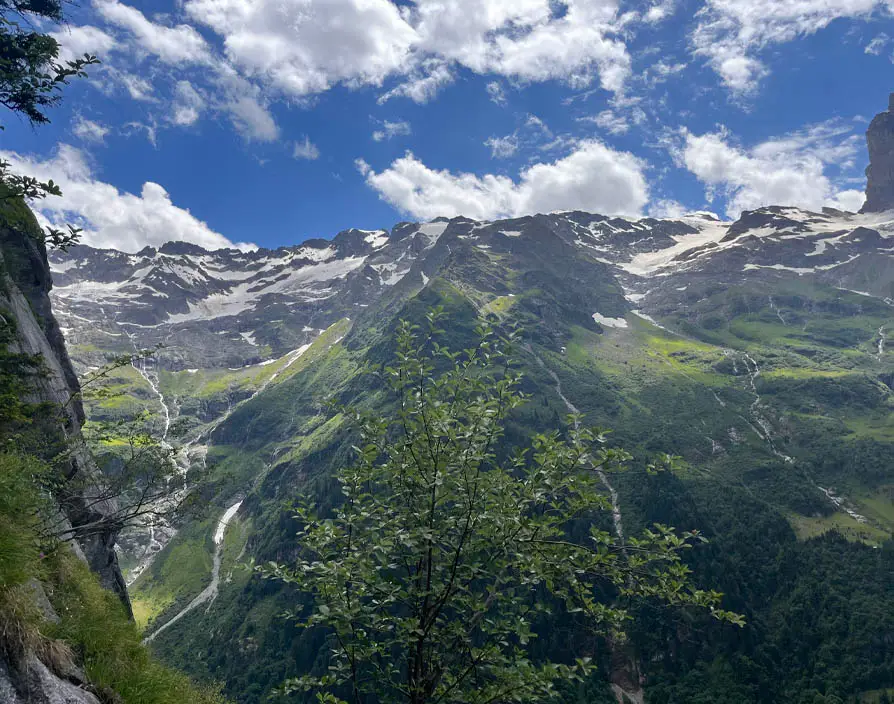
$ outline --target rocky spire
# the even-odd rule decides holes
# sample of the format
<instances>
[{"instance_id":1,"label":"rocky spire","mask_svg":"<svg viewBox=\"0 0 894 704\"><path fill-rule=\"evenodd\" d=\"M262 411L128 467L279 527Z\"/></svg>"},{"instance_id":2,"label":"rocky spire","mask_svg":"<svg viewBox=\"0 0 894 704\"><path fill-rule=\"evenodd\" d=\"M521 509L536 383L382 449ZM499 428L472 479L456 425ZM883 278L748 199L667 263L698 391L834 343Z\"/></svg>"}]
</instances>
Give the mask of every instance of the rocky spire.
<instances>
[{"instance_id":1,"label":"rocky spire","mask_svg":"<svg viewBox=\"0 0 894 704\"><path fill-rule=\"evenodd\" d=\"M889 97L889 109L875 116L867 131L867 143L870 163L866 170L867 182L866 201L860 212L878 212L894 209L894 92Z\"/></svg>"}]
</instances>

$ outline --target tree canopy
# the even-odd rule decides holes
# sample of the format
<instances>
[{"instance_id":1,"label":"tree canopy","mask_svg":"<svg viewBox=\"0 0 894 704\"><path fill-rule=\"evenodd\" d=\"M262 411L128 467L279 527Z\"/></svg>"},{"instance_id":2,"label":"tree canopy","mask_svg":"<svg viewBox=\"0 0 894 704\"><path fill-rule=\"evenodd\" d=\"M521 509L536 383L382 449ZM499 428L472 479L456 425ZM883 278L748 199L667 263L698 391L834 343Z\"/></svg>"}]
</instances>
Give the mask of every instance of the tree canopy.
<instances>
[{"instance_id":1,"label":"tree canopy","mask_svg":"<svg viewBox=\"0 0 894 704\"><path fill-rule=\"evenodd\" d=\"M301 525L294 562L258 567L262 574L294 585L313 596L313 603L291 614L303 626L324 628L331 633L331 657L326 673L287 681L285 690L317 690L319 701L481 704L540 700L554 696L556 682L583 677L594 667L585 654L570 663L536 659L528 653L535 620L561 608L600 633L620 638L629 614L622 601L636 598L707 609L718 619L739 623L739 617L719 608L721 594L693 587L680 554L701 540L696 532L682 534L660 524L632 539L599 527L596 518L613 510L604 485L604 474L619 471L630 456L606 445L606 433L572 424L563 432L537 434L528 446L507 455L500 450L507 415L527 401L512 365L511 342L482 327L476 347L455 353L438 344L440 314L433 310L424 332L405 322L399 327L396 363L380 373L398 405L394 416L353 413L358 430L357 462L336 471L344 501L330 516L319 516L309 501L299 501L294 512Z\"/></svg>"}]
</instances>

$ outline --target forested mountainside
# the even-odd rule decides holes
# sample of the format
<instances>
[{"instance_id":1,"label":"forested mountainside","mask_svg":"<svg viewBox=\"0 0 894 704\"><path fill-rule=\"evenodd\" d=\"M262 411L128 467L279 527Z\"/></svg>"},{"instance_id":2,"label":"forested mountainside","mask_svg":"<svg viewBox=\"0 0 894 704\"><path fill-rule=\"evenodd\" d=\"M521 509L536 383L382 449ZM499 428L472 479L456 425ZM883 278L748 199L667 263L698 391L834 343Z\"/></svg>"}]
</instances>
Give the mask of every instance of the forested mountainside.
<instances>
[{"instance_id":1,"label":"forested mountainside","mask_svg":"<svg viewBox=\"0 0 894 704\"><path fill-rule=\"evenodd\" d=\"M743 613L748 625L742 630L688 614L638 613L623 658L598 641L580 640L560 624L545 625L537 646L568 655L592 654L600 659L602 680L570 693L568 701L614 701L619 692L647 702L834 702L876 698L893 687L891 533L894 528L894 358L886 341L894 326L894 215L766 207L727 223L706 212L669 220L630 220L573 212L491 222L456 219L395 226L391 231L346 231L331 239L273 251L208 251L179 243L131 254L80 247L52 256L54 307L79 374L88 374L112 355L163 344L155 357L116 372L103 395L88 401L89 423L104 423L148 408L156 431L178 449L181 464L210 479L200 490L208 511L175 525L149 524L121 541L135 610L158 656L198 676L219 679L236 702L263 702L284 677L320 666L323 642L315 631L300 632L279 617L296 596L239 568L246 560L280 559L293 551L295 527L283 505L297 494L312 494L324 506L337 500L331 470L352 457L346 420L328 402L385 410L381 389L362 371L365 364L389 362L398 319L420 321L430 306L443 305L448 316L446 344L461 349L481 320L523 331L518 360L531 401L512 418L507 445L543 429L562 428L570 410L612 431L612 442L633 452L635 468L662 451L683 456L686 468L676 476L631 473L615 478L616 507L628 535L655 522L704 531L711 541L687 556L701 585L724 591L724 607Z\"/></svg>"}]
</instances>

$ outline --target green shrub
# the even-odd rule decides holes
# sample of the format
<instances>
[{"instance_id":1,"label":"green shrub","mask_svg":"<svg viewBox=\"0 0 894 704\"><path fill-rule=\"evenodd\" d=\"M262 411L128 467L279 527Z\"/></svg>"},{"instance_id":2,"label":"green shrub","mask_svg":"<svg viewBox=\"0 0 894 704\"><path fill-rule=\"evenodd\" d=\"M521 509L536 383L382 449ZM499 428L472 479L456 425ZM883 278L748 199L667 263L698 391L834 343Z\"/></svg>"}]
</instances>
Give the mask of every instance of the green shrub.
<instances>
[{"instance_id":1,"label":"green shrub","mask_svg":"<svg viewBox=\"0 0 894 704\"><path fill-rule=\"evenodd\" d=\"M101 587L96 577L65 543L54 542L46 534L49 505L42 489L49 470L45 464L28 455L0 453L0 652L16 658L32 651L49 665L74 658L83 663L89 681L110 700L127 704L220 704L224 701L215 688L197 686L185 675L156 663L142 644L135 624L129 620L118 598ZM58 624L47 620L36 599L38 588L33 579L41 581L59 618Z\"/></svg>"},{"instance_id":2,"label":"green shrub","mask_svg":"<svg viewBox=\"0 0 894 704\"><path fill-rule=\"evenodd\" d=\"M60 550L50 558L53 569L50 576L51 589L50 598L61 619L53 634L70 645L80 658L91 683L99 689L116 692L124 704L221 704L224 700L214 686L196 686L185 674L165 667L154 661L142 643L136 625L128 619L121 604L115 596L101 587L93 573L69 551Z\"/></svg>"},{"instance_id":3,"label":"green shrub","mask_svg":"<svg viewBox=\"0 0 894 704\"><path fill-rule=\"evenodd\" d=\"M44 464L32 457L24 455L0 453L0 591L25 582L28 578L40 576L41 570L41 544L39 528L40 514L44 504L39 487L48 470Z\"/></svg>"}]
</instances>

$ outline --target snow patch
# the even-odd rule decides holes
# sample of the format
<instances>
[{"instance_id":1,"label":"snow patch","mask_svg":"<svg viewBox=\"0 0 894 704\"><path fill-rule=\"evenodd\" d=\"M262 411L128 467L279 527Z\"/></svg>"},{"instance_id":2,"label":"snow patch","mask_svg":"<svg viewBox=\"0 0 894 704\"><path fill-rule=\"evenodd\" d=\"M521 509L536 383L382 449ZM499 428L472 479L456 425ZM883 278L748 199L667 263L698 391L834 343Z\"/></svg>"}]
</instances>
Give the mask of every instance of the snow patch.
<instances>
[{"instance_id":1,"label":"snow patch","mask_svg":"<svg viewBox=\"0 0 894 704\"><path fill-rule=\"evenodd\" d=\"M767 269L782 271L788 271L799 274L799 276L804 274L815 273L816 268L792 267L783 264L761 265L748 263L743 267L743 271Z\"/></svg>"},{"instance_id":2,"label":"snow patch","mask_svg":"<svg viewBox=\"0 0 894 704\"><path fill-rule=\"evenodd\" d=\"M228 525L238 511L242 504L242 499L227 509L219 521L213 538L215 545L219 545L222 543L226 529Z\"/></svg>"},{"instance_id":3,"label":"snow patch","mask_svg":"<svg viewBox=\"0 0 894 704\"><path fill-rule=\"evenodd\" d=\"M638 317L642 319L663 330L667 330L667 328L661 324L649 315L639 310L633 310L632 313Z\"/></svg>"},{"instance_id":4,"label":"snow patch","mask_svg":"<svg viewBox=\"0 0 894 704\"><path fill-rule=\"evenodd\" d=\"M316 262L324 262L336 257L337 253L334 247L330 246L325 248L319 249L308 247L302 247L295 252L295 256L303 259L307 259Z\"/></svg>"},{"instance_id":5,"label":"snow patch","mask_svg":"<svg viewBox=\"0 0 894 704\"><path fill-rule=\"evenodd\" d=\"M599 313L593 313L592 316L595 322L599 323L601 325L612 328L628 328L628 322L623 318L612 318L604 316Z\"/></svg>"},{"instance_id":6,"label":"snow patch","mask_svg":"<svg viewBox=\"0 0 894 704\"><path fill-rule=\"evenodd\" d=\"M646 252L636 255L628 262L618 264L621 268L629 273L641 276L649 276L661 269L671 265L677 256L692 249L712 243L718 243L725 235L730 224L701 217L684 217L679 219L695 227L699 232L684 235L674 236L675 244L670 247L653 252Z\"/></svg>"},{"instance_id":7,"label":"snow patch","mask_svg":"<svg viewBox=\"0 0 894 704\"><path fill-rule=\"evenodd\" d=\"M67 259L69 260L58 262L60 261L50 261L50 269L52 273L63 273L75 267L79 266L82 263L72 259Z\"/></svg>"},{"instance_id":8,"label":"snow patch","mask_svg":"<svg viewBox=\"0 0 894 704\"><path fill-rule=\"evenodd\" d=\"M387 245L389 241L389 239L386 232L382 230L371 232L364 237L365 242L375 249L379 249Z\"/></svg>"},{"instance_id":9,"label":"snow patch","mask_svg":"<svg viewBox=\"0 0 894 704\"><path fill-rule=\"evenodd\" d=\"M263 296L274 293L297 293L308 292L304 300L322 300L334 294L318 296L313 293L328 293L328 289L322 291L312 285L343 278L364 264L366 257L349 257L342 260L318 263L295 269L282 279L267 281L244 282L234 287L230 292L213 294L196 303L189 303L189 312L170 315L166 324L171 324L200 319L205 320L236 315L252 308Z\"/></svg>"},{"instance_id":10,"label":"snow patch","mask_svg":"<svg viewBox=\"0 0 894 704\"><path fill-rule=\"evenodd\" d=\"M448 222L432 222L430 223L425 223L420 226L417 232L421 234L427 238L429 242L429 247L435 244L443 233L447 228L449 224Z\"/></svg>"}]
</instances>

